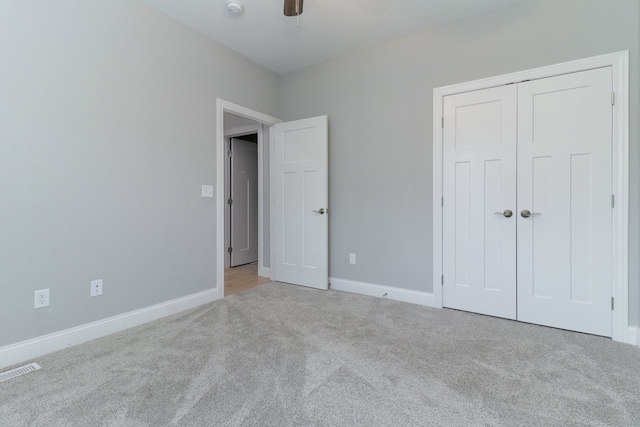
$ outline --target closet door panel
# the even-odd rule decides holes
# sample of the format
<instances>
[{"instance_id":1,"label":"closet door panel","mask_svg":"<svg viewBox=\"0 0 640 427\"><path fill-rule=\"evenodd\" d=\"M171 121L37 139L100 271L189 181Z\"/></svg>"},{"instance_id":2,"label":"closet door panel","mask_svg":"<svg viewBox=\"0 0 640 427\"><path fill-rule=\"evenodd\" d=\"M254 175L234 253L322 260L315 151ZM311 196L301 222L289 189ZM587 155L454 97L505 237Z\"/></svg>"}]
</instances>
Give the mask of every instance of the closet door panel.
<instances>
[{"instance_id":1,"label":"closet door panel","mask_svg":"<svg viewBox=\"0 0 640 427\"><path fill-rule=\"evenodd\" d=\"M516 318L516 248L515 244L516 232L515 203L516 199L516 122L517 90L515 86L505 86L444 97L444 110L443 193L444 197L443 242L444 267L443 304L447 307L512 319ZM507 211L514 212L513 216L503 215Z\"/></svg>"},{"instance_id":2,"label":"closet door panel","mask_svg":"<svg viewBox=\"0 0 640 427\"><path fill-rule=\"evenodd\" d=\"M612 156L611 68L592 70L518 84L518 243L518 320L611 337L611 216Z\"/></svg>"}]
</instances>

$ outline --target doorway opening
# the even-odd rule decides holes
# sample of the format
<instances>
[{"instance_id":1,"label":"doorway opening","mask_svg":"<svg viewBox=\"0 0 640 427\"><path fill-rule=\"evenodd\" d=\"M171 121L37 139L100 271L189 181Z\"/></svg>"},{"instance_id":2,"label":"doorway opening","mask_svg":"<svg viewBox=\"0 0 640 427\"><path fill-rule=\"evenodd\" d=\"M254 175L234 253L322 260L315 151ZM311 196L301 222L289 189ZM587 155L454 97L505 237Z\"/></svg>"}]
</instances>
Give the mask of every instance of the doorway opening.
<instances>
[{"instance_id":1,"label":"doorway opening","mask_svg":"<svg viewBox=\"0 0 640 427\"><path fill-rule=\"evenodd\" d=\"M225 113L225 139L227 158L225 165L225 198L227 202L225 209L225 245L228 249L225 256L225 297L234 294L268 283L271 279L259 275L259 263L258 252L260 240L258 230L258 132L246 130L240 131L230 124L237 124L241 118L230 113ZM248 126L260 128L259 123L254 123Z\"/></svg>"},{"instance_id":2,"label":"doorway opening","mask_svg":"<svg viewBox=\"0 0 640 427\"><path fill-rule=\"evenodd\" d=\"M229 283L230 292L239 291L270 281L270 258L269 201L270 197L269 170L269 135L271 126L281 121L278 119L226 101L217 99L216 186L216 235L225 238L217 238L216 277L219 299L231 293L225 292L225 282ZM230 216L228 200L229 176L228 145L231 137L254 135L257 152L257 234L258 258L256 263L251 263L239 269L230 269L231 261L229 250L231 240L227 238L229 232ZM225 269L229 269L229 277L225 277Z\"/></svg>"}]
</instances>

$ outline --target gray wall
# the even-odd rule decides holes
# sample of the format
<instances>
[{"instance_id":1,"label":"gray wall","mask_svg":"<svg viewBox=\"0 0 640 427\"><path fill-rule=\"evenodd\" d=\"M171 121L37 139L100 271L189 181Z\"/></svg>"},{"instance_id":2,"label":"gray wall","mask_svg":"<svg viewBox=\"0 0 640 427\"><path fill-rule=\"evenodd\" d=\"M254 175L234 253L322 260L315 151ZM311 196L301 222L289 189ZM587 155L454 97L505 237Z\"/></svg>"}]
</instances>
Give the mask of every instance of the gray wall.
<instances>
[{"instance_id":1,"label":"gray wall","mask_svg":"<svg viewBox=\"0 0 640 427\"><path fill-rule=\"evenodd\" d=\"M273 73L134 0L3 1L0 17L0 329L0 347L215 287L215 199L201 199L200 184L215 184L215 101L218 97L276 117L292 119L324 114L330 117L331 276L431 292L431 180L432 88L441 86L626 49L631 52L631 147L630 300L632 324L638 324L640 244L638 210L640 202L638 124L638 29L640 18L637 0L533 0L278 77ZM33 290L51 288L51 307L33 310ZM104 278L104 296L89 299L89 281ZM348 265L348 252L357 252L358 265Z\"/></svg>"},{"instance_id":2,"label":"gray wall","mask_svg":"<svg viewBox=\"0 0 640 427\"><path fill-rule=\"evenodd\" d=\"M637 326L640 305L639 280L639 208L638 77L638 36L639 16L637 0L526 0L513 6L396 41L284 75L281 79L281 113L284 120L327 114L330 119L330 273L333 277L422 291L432 292L432 202L432 90L437 87L628 49L631 57L630 80L631 102L630 155L631 175L630 218L630 321ZM348 252L357 252L357 265L348 265Z\"/></svg>"},{"instance_id":3,"label":"gray wall","mask_svg":"<svg viewBox=\"0 0 640 427\"><path fill-rule=\"evenodd\" d=\"M0 19L0 291L0 347L215 287L215 198L202 199L200 185L215 184L216 97L279 117L279 76L134 0L31 0L27 1L3 1ZM33 291L44 288L51 289L51 307L38 310L33 309ZM104 296L89 299L89 281L104 278Z\"/></svg>"}]
</instances>

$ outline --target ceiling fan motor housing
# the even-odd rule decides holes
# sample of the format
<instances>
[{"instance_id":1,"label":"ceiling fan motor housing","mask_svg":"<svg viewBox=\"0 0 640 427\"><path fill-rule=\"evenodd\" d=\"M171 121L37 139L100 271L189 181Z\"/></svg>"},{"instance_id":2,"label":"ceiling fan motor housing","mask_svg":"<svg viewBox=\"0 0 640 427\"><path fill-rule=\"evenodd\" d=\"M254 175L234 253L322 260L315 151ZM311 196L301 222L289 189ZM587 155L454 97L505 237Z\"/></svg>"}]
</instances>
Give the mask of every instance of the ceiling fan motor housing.
<instances>
[{"instance_id":1,"label":"ceiling fan motor housing","mask_svg":"<svg viewBox=\"0 0 640 427\"><path fill-rule=\"evenodd\" d=\"M303 10L303 0L284 0L284 16L297 16L302 14Z\"/></svg>"}]
</instances>

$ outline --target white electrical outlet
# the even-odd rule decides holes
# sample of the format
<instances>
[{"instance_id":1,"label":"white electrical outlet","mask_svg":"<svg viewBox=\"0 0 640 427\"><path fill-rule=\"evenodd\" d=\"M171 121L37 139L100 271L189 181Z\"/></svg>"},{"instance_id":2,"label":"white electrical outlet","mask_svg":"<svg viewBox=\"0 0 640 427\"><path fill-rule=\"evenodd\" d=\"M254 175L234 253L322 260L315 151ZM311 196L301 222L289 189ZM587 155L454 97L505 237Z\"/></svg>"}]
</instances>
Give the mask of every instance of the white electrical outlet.
<instances>
[{"instance_id":1,"label":"white electrical outlet","mask_svg":"<svg viewBox=\"0 0 640 427\"><path fill-rule=\"evenodd\" d=\"M49 289L45 289L41 290L38 290L34 292L34 308L36 309L45 307L49 306Z\"/></svg>"},{"instance_id":2,"label":"white electrical outlet","mask_svg":"<svg viewBox=\"0 0 640 427\"><path fill-rule=\"evenodd\" d=\"M101 296L103 293L103 281L104 280L101 279L97 280L91 280L90 296L92 297Z\"/></svg>"},{"instance_id":3,"label":"white electrical outlet","mask_svg":"<svg viewBox=\"0 0 640 427\"><path fill-rule=\"evenodd\" d=\"M350 253L349 256L349 263L352 264L356 264L356 254L354 253Z\"/></svg>"}]
</instances>

